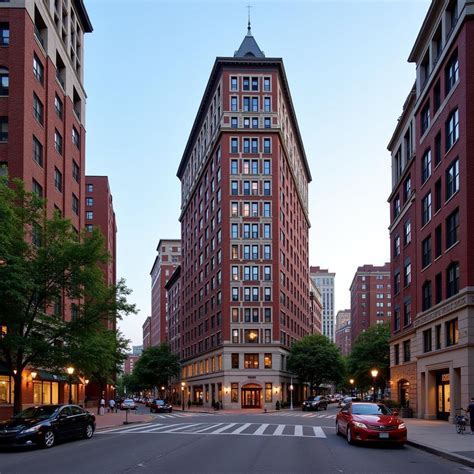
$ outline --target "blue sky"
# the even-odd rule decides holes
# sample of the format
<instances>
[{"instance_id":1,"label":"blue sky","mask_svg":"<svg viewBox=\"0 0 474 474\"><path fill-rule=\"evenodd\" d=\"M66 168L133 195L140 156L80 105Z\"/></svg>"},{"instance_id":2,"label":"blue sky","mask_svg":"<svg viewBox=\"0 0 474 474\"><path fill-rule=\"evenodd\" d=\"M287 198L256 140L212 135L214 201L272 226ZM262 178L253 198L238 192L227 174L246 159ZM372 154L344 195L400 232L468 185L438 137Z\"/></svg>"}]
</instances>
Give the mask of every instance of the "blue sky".
<instances>
[{"instance_id":1,"label":"blue sky","mask_svg":"<svg viewBox=\"0 0 474 474\"><path fill-rule=\"evenodd\" d=\"M389 209L386 201L390 191L390 156L386 148L415 77L415 65L407 63L407 58L429 5L429 0L391 1L305 1L252 1L252 32L267 57L283 57L294 103L313 178L310 188L310 263L336 271L336 309L350 307L349 287L357 267L366 263L381 264L389 259ZM135 345L142 342L141 325L150 311L150 270L156 254L155 249L160 238L179 238L180 185L176 172L211 69L216 56L232 56L246 33L247 11L245 1L156 1L85 0L95 32L87 36L85 54L85 79L87 93L87 174L109 175L118 225L118 273L134 291L129 300L137 304L140 314L128 318L119 325Z\"/></svg>"}]
</instances>

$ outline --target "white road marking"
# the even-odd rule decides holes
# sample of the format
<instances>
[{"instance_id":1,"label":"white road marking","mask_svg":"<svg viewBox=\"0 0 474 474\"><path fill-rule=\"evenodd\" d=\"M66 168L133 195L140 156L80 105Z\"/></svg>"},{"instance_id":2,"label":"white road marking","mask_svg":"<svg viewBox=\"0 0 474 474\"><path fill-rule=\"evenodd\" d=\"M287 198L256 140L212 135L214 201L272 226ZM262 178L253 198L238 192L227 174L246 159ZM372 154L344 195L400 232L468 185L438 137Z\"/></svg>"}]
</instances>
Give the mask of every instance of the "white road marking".
<instances>
[{"instance_id":1,"label":"white road marking","mask_svg":"<svg viewBox=\"0 0 474 474\"><path fill-rule=\"evenodd\" d=\"M239 434L246 429L251 426L251 423L247 423L243 425L231 432L231 434Z\"/></svg>"},{"instance_id":2,"label":"white road marking","mask_svg":"<svg viewBox=\"0 0 474 474\"><path fill-rule=\"evenodd\" d=\"M231 423L226 425L216 430L211 432L211 434L218 434L226 430L227 429L232 427L236 425L238 423Z\"/></svg>"},{"instance_id":3,"label":"white road marking","mask_svg":"<svg viewBox=\"0 0 474 474\"><path fill-rule=\"evenodd\" d=\"M270 424L263 424L252 434L259 436L263 434L265 430L269 425Z\"/></svg>"},{"instance_id":4,"label":"white road marking","mask_svg":"<svg viewBox=\"0 0 474 474\"><path fill-rule=\"evenodd\" d=\"M301 425L296 425L294 435L297 436L303 436L303 426Z\"/></svg>"},{"instance_id":5,"label":"white road marking","mask_svg":"<svg viewBox=\"0 0 474 474\"><path fill-rule=\"evenodd\" d=\"M313 426L314 436L317 438L326 438L326 436L324 432L321 427L317 426Z\"/></svg>"},{"instance_id":6,"label":"white road marking","mask_svg":"<svg viewBox=\"0 0 474 474\"><path fill-rule=\"evenodd\" d=\"M282 424L279 424L273 434L275 436L281 436L283 432L286 425Z\"/></svg>"}]
</instances>

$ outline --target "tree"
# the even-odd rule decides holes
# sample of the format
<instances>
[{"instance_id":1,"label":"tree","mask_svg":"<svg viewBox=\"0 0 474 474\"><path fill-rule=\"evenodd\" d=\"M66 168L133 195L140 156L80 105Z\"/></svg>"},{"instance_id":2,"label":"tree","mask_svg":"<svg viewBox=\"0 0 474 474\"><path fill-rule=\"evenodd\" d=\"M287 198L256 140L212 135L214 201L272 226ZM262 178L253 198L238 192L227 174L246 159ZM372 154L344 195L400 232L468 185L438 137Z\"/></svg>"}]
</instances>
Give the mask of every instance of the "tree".
<instances>
[{"instance_id":1,"label":"tree","mask_svg":"<svg viewBox=\"0 0 474 474\"><path fill-rule=\"evenodd\" d=\"M126 302L130 291L122 280L113 288L106 285L99 265L106 262L109 257L105 250L102 236L99 231L79 234L72 226L70 220L62 219L56 212L52 218L47 217L45 201L33 193L26 192L20 179L8 183L7 178L0 178L0 259L3 263L0 267L0 324L6 327L6 333L0 340L0 355L14 379L14 413L21 410L22 373L27 366L63 372L66 365L75 363L71 356L77 357L82 346L82 360L88 359L85 337L98 329L99 325L134 312L136 308ZM102 357L108 357L107 350L102 350ZM63 318L63 311L72 317Z\"/></svg>"},{"instance_id":2,"label":"tree","mask_svg":"<svg viewBox=\"0 0 474 474\"><path fill-rule=\"evenodd\" d=\"M378 375L376 379L376 386L384 389L389 379L389 369L390 363L389 350L390 328L388 323L372 325L364 332L359 335L355 342L348 360L348 369L350 376L355 379L355 385L361 389L365 389L374 385L370 372L374 368L378 370Z\"/></svg>"},{"instance_id":3,"label":"tree","mask_svg":"<svg viewBox=\"0 0 474 474\"><path fill-rule=\"evenodd\" d=\"M341 355L337 346L326 337L322 335L310 335L304 337L299 341L295 342L292 346L290 355L288 359L288 370L294 373L301 382L310 384L311 391L317 390L321 384L337 384L343 379L344 371L344 367Z\"/></svg>"},{"instance_id":4,"label":"tree","mask_svg":"<svg viewBox=\"0 0 474 474\"><path fill-rule=\"evenodd\" d=\"M155 387L168 386L170 379L178 375L180 367L178 356L172 353L168 344L162 342L162 344L145 349L135 365L133 373L137 384L143 387L152 389Z\"/></svg>"}]
</instances>

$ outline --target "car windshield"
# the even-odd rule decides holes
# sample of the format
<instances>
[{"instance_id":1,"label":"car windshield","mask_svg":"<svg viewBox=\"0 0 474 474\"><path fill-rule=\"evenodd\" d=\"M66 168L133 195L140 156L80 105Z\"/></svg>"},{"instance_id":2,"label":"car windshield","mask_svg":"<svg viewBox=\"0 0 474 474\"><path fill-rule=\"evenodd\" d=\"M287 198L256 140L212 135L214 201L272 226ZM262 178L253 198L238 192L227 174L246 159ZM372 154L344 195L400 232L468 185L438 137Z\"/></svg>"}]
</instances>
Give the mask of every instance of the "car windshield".
<instances>
[{"instance_id":1,"label":"car windshield","mask_svg":"<svg viewBox=\"0 0 474 474\"><path fill-rule=\"evenodd\" d=\"M14 418L19 419L46 419L50 417L57 411L58 407L53 405L51 406L31 407L24 410L15 416Z\"/></svg>"},{"instance_id":2,"label":"car windshield","mask_svg":"<svg viewBox=\"0 0 474 474\"><path fill-rule=\"evenodd\" d=\"M133 400L129 399L127 399L123 401L125 402L123 403L127 404L134 403Z\"/></svg>"},{"instance_id":3,"label":"car windshield","mask_svg":"<svg viewBox=\"0 0 474 474\"><path fill-rule=\"evenodd\" d=\"M163 405L166 403L162 400L155 400L155 403L158 405Z\"/></svg>"},{"instance_id":4,"label":"car windshield","mask_svg":"<svg viewBox=\"0 0 474 474\"><path fill-rule=\"evenodd\" d=\"M353 404L352 407L352 414L355 415L392 415L391 411L384 405L366 404Z\"/></svg>"}]
</instances>

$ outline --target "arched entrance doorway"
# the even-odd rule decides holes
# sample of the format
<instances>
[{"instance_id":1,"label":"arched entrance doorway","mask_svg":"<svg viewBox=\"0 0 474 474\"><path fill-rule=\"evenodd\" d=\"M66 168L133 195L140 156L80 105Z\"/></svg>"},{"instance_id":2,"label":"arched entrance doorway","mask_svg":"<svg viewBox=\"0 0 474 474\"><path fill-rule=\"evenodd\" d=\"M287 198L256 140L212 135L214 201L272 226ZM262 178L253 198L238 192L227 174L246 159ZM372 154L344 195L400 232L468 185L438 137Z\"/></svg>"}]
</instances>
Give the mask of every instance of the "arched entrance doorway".
<instances>
[{"instance_id":1,"label":"arched entrance doorway","mask_svg":"<svg viewBox=\"0 0 474 474\"><path fill-rule=\"evenodd\" d=\"M401 406L406 408L409 407L409 387L410 385L408 381L404 379L403 379L398 382L398 389L399 401Z\"/></svg>"},{"instance_id":2,"label":"arched entrance doorway","mask_svg":"<svg viewBox=\"0 0 474 474\"><path fill-rule=\"evenodd\" d=\"M241 392L241 404L242 408L261 408L262 404L262 389L260 385L256 384L247 384L242 387Z\"/></svg>"}]
</instances>

